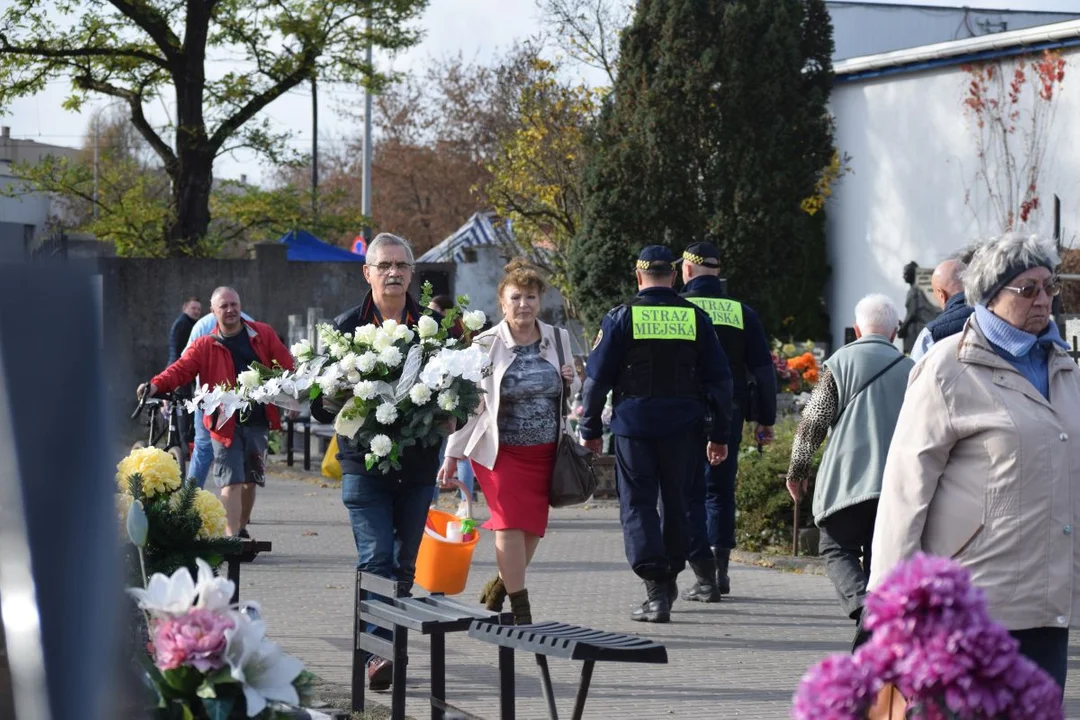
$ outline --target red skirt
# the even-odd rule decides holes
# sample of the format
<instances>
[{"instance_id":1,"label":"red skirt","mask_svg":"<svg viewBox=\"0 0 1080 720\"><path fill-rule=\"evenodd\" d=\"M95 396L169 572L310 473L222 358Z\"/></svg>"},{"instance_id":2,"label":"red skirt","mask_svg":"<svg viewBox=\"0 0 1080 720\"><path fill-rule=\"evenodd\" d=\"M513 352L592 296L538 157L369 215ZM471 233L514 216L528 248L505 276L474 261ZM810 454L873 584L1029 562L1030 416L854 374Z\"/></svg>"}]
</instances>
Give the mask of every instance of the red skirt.
<instances>
[{"instance_id":1,"label":"red skirt","mask_svg":"<svg viewBox=\"0 0 1080 720\"><path fill-rule=\"evenodd\" d=\"M519 530L542 537L545 533L548 521L550 483L556 456L557 443L528 446L500 446L493 470L476 463L471 463L492 517L482 526L489 530Z\"/></svg>"}]
</instances>

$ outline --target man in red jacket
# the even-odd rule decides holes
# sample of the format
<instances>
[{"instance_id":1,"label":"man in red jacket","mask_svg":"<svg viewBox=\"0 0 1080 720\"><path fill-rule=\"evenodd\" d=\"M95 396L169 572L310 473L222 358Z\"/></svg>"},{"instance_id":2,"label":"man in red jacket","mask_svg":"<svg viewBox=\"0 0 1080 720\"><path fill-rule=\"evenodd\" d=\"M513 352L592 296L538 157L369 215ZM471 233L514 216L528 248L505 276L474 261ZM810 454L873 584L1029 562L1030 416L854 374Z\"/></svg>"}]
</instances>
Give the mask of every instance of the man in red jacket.
<instances>
[{"instance_id":1,"label":"man in red jacket","mask_svg":"<svg viewBox=\"0 0 1080 720\"><path fill-rule=\"evenodd\" d=\"M219 287L211 296L211 309L217 320L217 329L210 335L200 338L187 348L181 357L153 379L148 388L143 383L138 390L139 394L148 389L151 397L158 392L169 392L193 381L197 375L201 382L212 387L223 383L235 386L238 375L256 361L267 367L295 368L290 353L269 325L254 321L244 322L238 293L230 287ZM255 500L256 485L265 485L265 459L269 430L280 428L279 410L274 406L253 405L245 417L232 417L221 423L217 414L204 416L204 424L210 431L214 452L212 474L217 485L222 487L221 496L227 515L227 532L243 538L251 537L246 529Z\"/></svg>"}]
</instances>

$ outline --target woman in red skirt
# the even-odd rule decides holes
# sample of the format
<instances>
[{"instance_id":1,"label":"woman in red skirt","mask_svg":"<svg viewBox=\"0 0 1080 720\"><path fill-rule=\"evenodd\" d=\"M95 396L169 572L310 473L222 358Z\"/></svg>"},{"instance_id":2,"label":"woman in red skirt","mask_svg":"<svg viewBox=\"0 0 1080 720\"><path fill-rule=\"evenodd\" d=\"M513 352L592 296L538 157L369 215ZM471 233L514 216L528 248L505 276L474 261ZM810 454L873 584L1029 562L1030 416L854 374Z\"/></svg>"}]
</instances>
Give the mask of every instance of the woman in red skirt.
<instances>
[{"instance_id":1,"label":"woman in red skirt","mask_svg":"<svg viewBox=\"0 0 1080 720\"><path fill-rule=\"evenodd\" d=\"M516 624L531 624L531 609L525 584L525 572L547 527L549 490L563 414L560 399L565 387L572 397L579 384L571 358L568 332L539 321L540 300L548 286L538 269L521 259L506 265L506 273L497 291L504 320L473 340L488 349L493 371L481 383L483 394L480 408L467 424L449 438L439 480L455 478L458 459L469 458L492 516L483 527L494 531L499 575L485 586L481 599L489 609L499 611L508 596ZM564 358L560 359L555 333L561 333Z\"/></svg>"}]
</instances>

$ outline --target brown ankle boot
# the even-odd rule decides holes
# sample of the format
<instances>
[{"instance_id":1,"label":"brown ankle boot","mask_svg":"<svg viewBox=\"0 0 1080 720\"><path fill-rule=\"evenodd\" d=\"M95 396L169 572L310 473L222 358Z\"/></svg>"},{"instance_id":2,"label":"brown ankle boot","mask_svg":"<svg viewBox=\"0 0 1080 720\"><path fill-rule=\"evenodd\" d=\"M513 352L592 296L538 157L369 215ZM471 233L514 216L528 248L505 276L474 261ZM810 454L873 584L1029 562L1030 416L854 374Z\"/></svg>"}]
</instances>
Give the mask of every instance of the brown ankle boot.
<instances>
[{"instance_id":1,"label":"brown ankle boot","mask_svg":"<svg viewBox=\"0 0 1080 720\"><path fill-rule=\"evenodd\" d=\"M527 588L522 590L508 594L514 619L514 625L523 625L532 624L531 611Z\"/></svg>"},{"instance_id":2,"label":"brown ankle boot","mask_svg":"<svg viewBox=\"0 0 1080 720\"><path fill-rule=\"evenodd\" d=\"M487 582L483 588L479 598L480 602L484 604L486 609L493 612L502 612L507 593L501 577L497 575Z\"/></svg>"}]
</instances>

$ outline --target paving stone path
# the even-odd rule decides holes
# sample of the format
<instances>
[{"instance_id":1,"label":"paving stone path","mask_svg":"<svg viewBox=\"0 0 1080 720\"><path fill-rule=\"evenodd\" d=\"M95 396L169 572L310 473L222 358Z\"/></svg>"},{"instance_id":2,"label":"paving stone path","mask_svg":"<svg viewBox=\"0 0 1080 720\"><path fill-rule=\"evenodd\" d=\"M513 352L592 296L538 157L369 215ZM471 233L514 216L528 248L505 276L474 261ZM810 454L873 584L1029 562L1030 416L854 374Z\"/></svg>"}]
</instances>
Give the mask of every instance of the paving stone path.
<instances>
[{"instance_id":1,"label":"paving stone path","mask_svg":"<svg viewBox=\"0 0 1080 720\"><path fill-rule=\"evenodd\" d=\"M670 625L645 625L629 621L629 609L643 598L643 586L627 568L616 508L612 504L556 511L530 571L529 588L535 620L551 619L600 629L646 635L668 646L669 665L597 664L585 718L736 718L778 720L789 717L791 695L805 669L826 654L849 648L853 628L840 614L830 582L823 576L734 564L731 573L733 596L714 606L677 601ZM270 634L325 681L321 694L337 706L348 707L355 549L339 490L279 464L259 496L251 529L254 537L273 541L274 550L242 569L241 596L260 601ZM459 635L447 638L448 693L452 703L491 720L499 716L496 648ZM529 656L517 655L518 718L547 718L537 669ZM424 692L427 675L427 640L411 637L408 715L429 718ZM485 532L476 552L467 590L460 598L472 601L495 570L493 538ZM555 659L550 663L561 714L569 715L581 665ZM1067 716L1080 718L1080 648L1074 638L1066 700ZM374 695L376 702L389 703L389 695ZM683 586L691 582L689 571L679 578ZM476 516L486 516L481 504Z\"/></svg>"}]
</instances>

